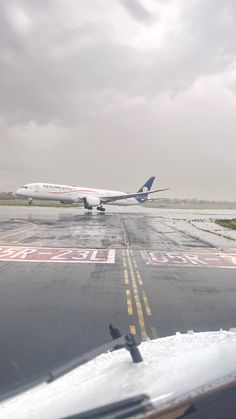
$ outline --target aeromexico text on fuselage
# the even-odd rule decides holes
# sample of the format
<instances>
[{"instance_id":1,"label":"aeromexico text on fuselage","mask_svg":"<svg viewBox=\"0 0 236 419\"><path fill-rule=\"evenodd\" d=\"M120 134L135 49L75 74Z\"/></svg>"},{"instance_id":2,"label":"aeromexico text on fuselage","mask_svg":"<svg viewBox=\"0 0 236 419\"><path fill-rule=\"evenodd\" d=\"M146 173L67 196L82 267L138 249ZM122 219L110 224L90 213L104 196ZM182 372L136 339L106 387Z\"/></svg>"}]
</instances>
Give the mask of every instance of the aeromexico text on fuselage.
<instances>
[{"instance_id":1,"label":"aeromexico text on fuselage","mask_svg":"<svg viewBox=\"0 0 236 419\"><path fill-rule=\"evenodd\" d=\"M128 193L117 191L98 189L55 184L43 183L30 183L21 187L17 190L16 194L23 197L28 198L30 202L34 199L41 200L52 200L59 201L63 203L82 203L86 209L91 209L94 207L101 211L105 210L103 206L104 204L109 205L122 205L120 206L138 205L146 202L149 198L149 194L167 190L166 188L164 189L150 191L155 178L151 177L136 193Z\"/></svg>"}]
</instances>

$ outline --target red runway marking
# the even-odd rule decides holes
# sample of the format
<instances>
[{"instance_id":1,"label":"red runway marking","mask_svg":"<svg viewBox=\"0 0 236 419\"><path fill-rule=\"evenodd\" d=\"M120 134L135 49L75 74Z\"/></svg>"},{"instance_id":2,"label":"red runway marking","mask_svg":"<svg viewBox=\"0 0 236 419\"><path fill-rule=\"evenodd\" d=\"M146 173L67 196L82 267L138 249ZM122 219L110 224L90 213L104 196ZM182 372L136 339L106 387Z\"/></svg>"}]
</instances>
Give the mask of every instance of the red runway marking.
<instances>
[{"instance_id":1,"label":"red runway marking","mask_svg":"<svg viewBox=\"0 0 236 419\"><path fill-rule=\"evenodd\" d=\"M146 263L147 264L159 266L169 266L202 267L228 268L236 268L236 254L230 253L199 252L169 252L147 251L140 251Z\"/></svg>"},{"instance_id":2,"label":"red runway marking","mask_svg":"<svg viewBox=\"0 0 236 419\"><path fill-rule=\"evenodd\" d=\"M14 261L37 262L53 262L58 263L62 262L67 263L115 263L115 249L85 249L63 248L44 248L30 247L0 246L0 261Z\"/></svg>"}]
</instances>

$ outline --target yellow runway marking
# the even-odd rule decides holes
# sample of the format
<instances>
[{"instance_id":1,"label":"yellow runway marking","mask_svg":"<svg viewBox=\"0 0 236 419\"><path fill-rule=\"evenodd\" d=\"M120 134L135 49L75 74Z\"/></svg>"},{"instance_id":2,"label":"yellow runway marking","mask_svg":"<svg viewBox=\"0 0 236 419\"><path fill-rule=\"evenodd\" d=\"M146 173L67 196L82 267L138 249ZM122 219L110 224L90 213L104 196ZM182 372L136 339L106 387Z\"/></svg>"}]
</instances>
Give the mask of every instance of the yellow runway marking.
<instances>
[{"instance_id":1,"label":"yellow runway marking","mask_svg":"<svg viewBox=\"0 0 236 419\"><path fill-rule=\"evenodd\" d=\"M147 341L148 337L144 320L144 316L143 314L142 307L139 296L138 289L135 276L133 267L129 251L127 248L126 253L129 267L130 271L133 289L134 297L137 311L138 319L141 331L141 336L143 341Z\"/></svg>"},{"instance_id":2,"label":"yellow runway marking","mask_svg":"<svg viewBox=\"0 0 236 419\"><path fill-rule=\"evenodd\" d=\"M143 286L143 284L139 271L136 270L136 274L138 279L138 282L140 286Z\"/></svg>"},{"instance_id":3,"label":"yellow runway marking","mask_svg":"<svg viewBox=\"0 0 236 419\"><path fill-rule=\"evenodd\" d=\"M156 339L157 337L158 339L158 336L156 328L153 326L151 326L152 338Z\"/></svg>"},{"instance_id":4,"label":"yellow runway marking","mask_svg":"<svg viewBox=\"0 0 236 419\"><path fill-rule=\"evenodd\" d=\"M124 273L124 281L126 285L129 285L129 281L128 272L125 268Z\"/></svg>"},{"instance_id":5,"label":"yellow runway marking","mask_svg":"<svg viewBox=\"0 0 236 419\"><path fill-rule=\"evenodd\" d=\"M131 325L129 326L130 332L131 334L136 335L136 329L135 325Z\"/></svg>"},{"instance_id":6,"label":"yellow runway marking","mask_svg":"<svg viewBox=\"0 0 236 419\"><path fill-rule=\"evenodd\" d=\"M131 317L133 314L133 310L131 298L131 294L129 289L126 290L126 294L127 304L128 313Z\"/></svg>"},{"instance_id":7,"label":"yellow runway marking","mask_svg":"<svg viewBox=\"0 0 236 419\"><path fill-rule=\"evenodd\" d=\"M125 255L125 251L123 250L122 249L122 253L123 265L125 269L127 267Z\"/></svg>"},{"instance_id":8,"label":"yellow runway marking","mask_svg":"<svg viewBox=\"0 0 236 419\"><path fill-rule=\"evenodd\" d=\"M17 234L27 232L32 230L39 226L37 226L37 225L27 221L23 221L29 225L27 227L25 226L19 228L13 231L0 235L0 240L5 240L7 238L17 235Z\"/></svg>"},{"instance_id":9,"label":"yellow runway marking","mask_svg":"<svg viewBox=\"0 0 236 419\"><path fill-rule=\"evenodd\" d=\"M150 316L152 316L151 308L150 307L147 296L145 292L146 291L142 291L143 299L147 315Z\"/></svg>"},{"instance_id":10,"label":"yellow runway marking","mask_svg":"<svg viewBox=\"0 0 236 419\"><path fill-rule=\"evenodd\" d=\"M40 241L34 241L32 242L31 242L30 246L33 247L43 247L43 243Z\"/></svg>"}]
</instances>

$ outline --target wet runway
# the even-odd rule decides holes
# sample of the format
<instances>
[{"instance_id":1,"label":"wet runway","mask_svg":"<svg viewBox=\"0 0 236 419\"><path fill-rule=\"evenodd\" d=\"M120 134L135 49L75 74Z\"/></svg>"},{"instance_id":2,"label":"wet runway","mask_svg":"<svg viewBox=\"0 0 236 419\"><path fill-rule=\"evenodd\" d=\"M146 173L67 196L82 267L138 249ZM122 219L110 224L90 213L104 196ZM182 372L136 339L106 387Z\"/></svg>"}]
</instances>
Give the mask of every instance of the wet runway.
<instances>
[{"instance_id":1,"label":"wet runway","mask_svg":"<svg viewBox=\"0 0 236 419\"><path fill-rule=\"evenodd\" d=\"M189 330L202 331L236 327L236 238L233 233L213 223L216 218L236 218L236 211L204 211L134 208L128 209L108 208L106 215L86 213L81 208L0 207L0 388L2 392L90 350L110 340L108 326L111 322L125 334L129 330L143 340L155 338Z\"/></svg>"}]
</instances>

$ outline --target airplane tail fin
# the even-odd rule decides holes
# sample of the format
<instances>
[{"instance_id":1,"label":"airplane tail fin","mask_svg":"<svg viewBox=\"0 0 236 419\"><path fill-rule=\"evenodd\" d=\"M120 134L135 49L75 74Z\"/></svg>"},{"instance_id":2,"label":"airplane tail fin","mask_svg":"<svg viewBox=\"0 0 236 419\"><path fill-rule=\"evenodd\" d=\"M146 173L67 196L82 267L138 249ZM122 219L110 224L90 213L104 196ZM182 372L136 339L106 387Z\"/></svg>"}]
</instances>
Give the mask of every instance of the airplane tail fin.
<instances>
[{"instance_id":1,"label":"airplane tail fin","mask_svg":"<svg viewBox=\"0 0 236 419\"><path fill-rule=\"evenodd\" d=\"M136 198L140 203L147 201L148 198L148 194L145 193L146 192L150 191L152 187L155 178L156 177L152 176L146 182L138 191L140 194L140 192L144 192L144 194L143 194Z\"/></svg>"}]
</instances>

